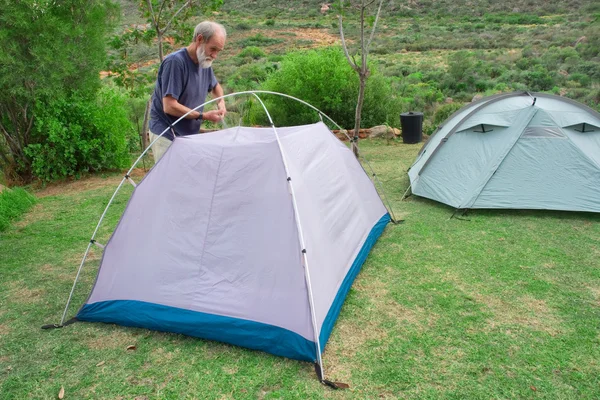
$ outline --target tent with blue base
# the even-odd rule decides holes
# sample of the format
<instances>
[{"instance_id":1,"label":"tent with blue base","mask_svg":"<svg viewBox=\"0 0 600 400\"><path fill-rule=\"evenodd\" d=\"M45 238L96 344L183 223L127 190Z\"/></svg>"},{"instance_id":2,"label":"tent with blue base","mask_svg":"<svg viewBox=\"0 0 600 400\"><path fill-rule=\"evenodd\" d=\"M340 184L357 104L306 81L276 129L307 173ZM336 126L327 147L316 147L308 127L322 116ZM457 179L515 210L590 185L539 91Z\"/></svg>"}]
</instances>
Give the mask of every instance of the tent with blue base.
<instances>
[{"instance_id":1,"label":"tent with blue base","mask_svg":"<svg viewBox=\"0 0 600 400\"><path fill-rule=\"evenodd\" d=\"M336 138L323 122L309 125L279 128L236 127L200 135L177 137L164 155L136 187L114 232L104 248L96 280L89 296L75 317L78 321L102 322L178 333L225 342L290 358L314 362L320 379L324 382L321 357L345 298L366 257L391 218L375 187L350 149ZM127 174L121 183L132 178Z\"/></svg>"}]
</instances>

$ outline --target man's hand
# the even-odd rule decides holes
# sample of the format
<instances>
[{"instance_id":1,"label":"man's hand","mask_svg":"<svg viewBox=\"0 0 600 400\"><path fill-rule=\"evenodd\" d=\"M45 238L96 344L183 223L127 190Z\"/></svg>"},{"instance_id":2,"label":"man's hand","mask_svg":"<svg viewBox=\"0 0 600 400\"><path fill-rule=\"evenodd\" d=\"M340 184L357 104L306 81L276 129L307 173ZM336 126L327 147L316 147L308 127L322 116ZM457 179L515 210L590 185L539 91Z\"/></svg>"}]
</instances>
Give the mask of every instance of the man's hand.
<instances>
[{"instance_id":1,"label":"man's hand","mask_svg":"<svg viewBox=\"0 0 600 400\"><path fill-rule=\"evenodd\" d=\"M222 99L217 102L217 104L218 110L222 111L223 115L224 118L227 113L226 107L224 99Z\"/></svg>"},{"instance_id":2,"label":"man's hand","mask_svg":"<svg viewBox=\"0 0 600 400\"><path fill-rule=\"evenodd\" d=\"M225 115L226 111L227 110L223 110L219 109L217 110L213 110L204 112L203 115L203 120L211 121L216 123L222 121Z\"/></svg>"}]
</instances>

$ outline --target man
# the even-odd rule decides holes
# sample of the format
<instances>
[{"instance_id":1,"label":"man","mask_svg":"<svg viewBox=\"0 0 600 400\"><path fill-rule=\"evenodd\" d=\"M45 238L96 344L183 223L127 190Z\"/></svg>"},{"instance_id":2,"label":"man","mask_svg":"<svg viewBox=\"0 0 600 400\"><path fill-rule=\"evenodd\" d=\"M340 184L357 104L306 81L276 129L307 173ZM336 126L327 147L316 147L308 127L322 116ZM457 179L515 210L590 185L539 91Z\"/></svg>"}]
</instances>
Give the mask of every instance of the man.
<instances>
[{"instance_id":1,"label":"man","mask_svg":"<svg viewBox=\"0 0 600 400\"><path fill-rule=\"evenodd\" d=\"M217 103L218 109L205 112L201 109L193 111L171 128L171 124L194 108L206 101L206 96L210 91L213 97L223 97L223 91L214 74L211 65L225 45L226 33L224 26L214 22L204 21L197 25L194 31L193 41L189 46L167 56L160 66L151 105L150 138L151 142L165 130L170 129L153 144L153 154L156 163L170 145L175 136L198 134L202 120L220 122L227 112L224 100L220 99Z\"/></svg>"}]
</instances>

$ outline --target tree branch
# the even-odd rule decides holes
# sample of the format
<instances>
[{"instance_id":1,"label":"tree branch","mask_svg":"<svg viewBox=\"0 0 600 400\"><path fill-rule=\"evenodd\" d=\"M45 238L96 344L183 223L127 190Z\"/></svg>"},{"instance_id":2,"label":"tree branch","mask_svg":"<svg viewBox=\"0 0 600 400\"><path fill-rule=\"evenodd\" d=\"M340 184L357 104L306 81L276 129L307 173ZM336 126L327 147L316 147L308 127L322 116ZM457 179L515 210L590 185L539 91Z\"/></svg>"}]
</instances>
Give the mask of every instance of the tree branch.
<instances>
[{"instance_id":1,"label":"tree branch","mask_svg":"<svg viewBox=\"0 0 600 400\"><path fill-rule=\"evenodd\" d=\"M376 16L372 29L369 40L366 47L367 57L370 50L370 46L372 42L376 28L380 14L381 9L383 1L384 0L380 0L377 13Z\"/></svg>"},{"instance_id":2,"label":"tree branch","mask_svg":"<svg viewBox=\"0 0 600 400\"><path fill-rule=\"evenodd\" d=\"M364 73L366 72L366 60L367 62L365 49L364 26L364 22L365 24L364 18L365 10L366 8L364 0L362 0L361 4L362 3L360 15L360 31L361 53L361 72Z\"/></svg>"},{"instance_id":3,"label":"tree branch","mask_svg":"<svg viewBox=\"0 0 600 400\"><path fill-rule=\"evenodd\" d=\"M193 0L188 0L173 16L170 20L165 27L162 32L164 34L170 27L170 26L177 16L187 7L191 7L191 1Z\"/></svg>"},{"instance_id":4,"label":"tree branch","mask_svg":"<svg viewBox=\"0 0 600 400\"><path fill-rule=\"evenodd\" d=\"M152 5L151 0L147 0L147 3L149 8L150 14L154 28L158 31L158 26L157 21L155 17Z\"/></svg>"},{"instance_id":5,"label":"tree branch","mask_svg":"<svg viewBox=\"0 0 600 400\"><path fill-rule=\"evenodd\" d=\"M160 21L161 17L164 7L167 2L167 0L163 0L160 5L160 8L156 18L157 22L157 26L160 25Z\"/></svg>"},{"instance_id":6,"label":"tree branch","mask_svg":"<svg viewBox=\"0 0 600 400\"><path fill-rule=\"evenodd\" d=\"M343 31L342 18L341 14L338 16L340 32L340 35L342 43L343 50L346 58L348 62L353 69L357 71L359 70L357 65L356 64L351 58L349 54L347 46L345 40Z\"/></svg>"}]
</instances>

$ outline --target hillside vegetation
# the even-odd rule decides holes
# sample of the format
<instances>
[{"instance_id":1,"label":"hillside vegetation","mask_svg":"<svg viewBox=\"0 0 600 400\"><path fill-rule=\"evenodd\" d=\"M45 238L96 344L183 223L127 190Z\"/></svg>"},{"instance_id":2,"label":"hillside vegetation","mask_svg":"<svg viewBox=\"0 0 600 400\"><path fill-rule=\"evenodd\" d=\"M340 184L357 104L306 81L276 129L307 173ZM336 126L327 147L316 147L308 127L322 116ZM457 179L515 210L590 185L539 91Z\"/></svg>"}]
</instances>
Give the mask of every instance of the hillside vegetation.
<instances>
[{"instance_id":1,"label":"hillside vegetation","mask_svg":"<svg viewBox=\"0 0 600 400\"><path fill-rule=\"evenodd\" d=\"M159 64L159 45L144 1L120 0L115 4L109 0L67 0L59 3L5 2L1 27L0 88L6 95L1 102L0 180L6 184L56 180L88 173L121 168L142 149L141 135L146 104L152 92ZM476 97L511 91L540 91L568 97L600 110L600 2L589 0L551 2L485 1L390 1L386 1L371 50L368 64L373 75L369 78L361 122L363 127L385 124L399 128L399 114L408 111L424 111L424 134L431 134L449 115ZM277 2L273 0L225 1L219 8L217 0L196 2L193 8L180 14L161 36L164 55L190 43L194 25L204 19L218 20L228 28L228 43L213 67L227 93L258 89L275 90L307 101L335 119L345 129L353 126L359 81L341 53L337 9L321 10L321 1ZM229 99L227 126L266 124L266 117L249 96ZM317 121L317 114L294 103L264 96L279 126ZM344 29L352 53L359 42L357 18L350 7L345 7ZM165 8L159 8L159 0L152 0L162 13L173 15L184 1L170 1ZM54 57L60 47L63 57ZM41 31L47 39L38 40Z\"/></svg>"},{"instance_id":2,"label":"hillside vegetation","mask_svg":"<svg viewBox=\"0 0 600 400\"><path fill-rule=\"evenodd\" d=\"M600 5L593 1L534 2L506 1L416 1L402 2L393 0L385 3L371 55L374 71L384 77L371 89L386 93L385 107L366 111L365 120L367 124L386 123L398 127L400 113L410 110L425 111L425 133L429 133L452 112L476 96L516 90L542 91L573 98L599 110L600 100ZM270 87L271 76L278 74L283 60L289 53L333 47L340 44L336 11L320 12L322 1L301 1L291 4L265 0L250 1L225 2L219 11L207 16L226 25L229 35L226 49L215 65L217 73L228 92L232 92ZM322 86L321 74L308 68L300 78L307 88L304 94L301 89L291 94L301 95L315 92L311 85ZM347 16L345 22L346 36L357 39L356 19ZM344 100L347 116L339 118L347 127L353 116L354 103ZM156 57L151 45L140 56L146 62ZM331 65L332 69L349 69L342 59L336 58L337 65ZM130 20L136 10L129 7ZM289 88L297 86L297 82L290 82ZM178 43L174 48L188 43Z\"/></svg>"}]
</instances>

